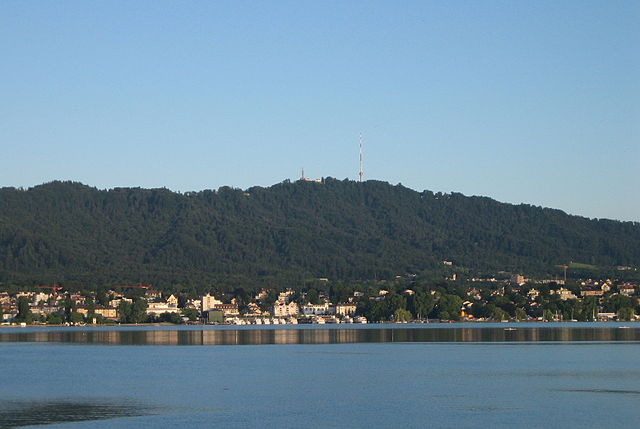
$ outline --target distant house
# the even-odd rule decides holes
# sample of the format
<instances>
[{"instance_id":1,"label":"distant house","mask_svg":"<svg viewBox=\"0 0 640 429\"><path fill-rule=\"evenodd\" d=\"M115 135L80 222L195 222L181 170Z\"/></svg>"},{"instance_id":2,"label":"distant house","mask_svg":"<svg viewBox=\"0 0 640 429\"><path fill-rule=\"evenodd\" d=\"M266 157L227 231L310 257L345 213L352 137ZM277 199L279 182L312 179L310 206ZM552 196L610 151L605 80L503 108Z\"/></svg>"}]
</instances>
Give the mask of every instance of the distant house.
<instances>
[{"instance_id":1,"label":"distant house","mask_svg":"<svg viewBox=\"0 0 640 429\"><path fill-rule=\"evenodd\" d=\"M466 294L470 297L477 300L480 300L482 297L480 289L473 287L475 288L471 288L467 289Z\"/></svg>"},{"instance_id":2,"label":"distant house","mask_svg":"<svg viewBox=\"0 0 640 429\"><path fill-rule=\"evenodd\" d=\"M0 308L0 316L1 322L7 322L11 320L17 316L17 310L13 311L12 310L8 308L4 309L5 308Z\"/></svg>"},{"instance_id":3,"label":"distant house","mask_svg":"<svg viewBox=\"0 0 640 429\"><path fill-rule=\"evenodd\" d=\"M185 304L184 308L194 309L199 311L201 308L201 301L199 300L188 300Z\"/></svg>"},{"instance_id":4,"label":"distant house","mask_svg":"<svg viewBox=\"0 0 640 429\"><path fill-rule=\"evenodd\" d=\"M295 293L292 289L288 289L284 292L279 293L279 295L277 299L278 302L288 303L289 302L291 298Z\"/></svg>"},{"instance_id":5,"label":"distant house","mask_svg":"<svg viewBox=\"0 0 640 429\"><path fill-rule=\"evenodd\" d=\"M33 296L32 301L34 304L47 303L51 297L51 295L46 293L40 292Z\"/></svg>"},{"instance_id":6,"label":"distant house","mask_svg":"<svg viewBox=\"0 0 640 429\"><path fill-rule=\"evenodd\" d=\"M285 317L298 315L299 311L298 305L294 302L285 303L285 302L280 301L275 303L272 309L272 313L274 317Z\"/></svg>"},{"instance_id":7,"label":"distant house","mask_svg":"<svg viewBox=\"0 0 640 429\"><path fill-rule=\"evenodd\" d=\"M604 291L602 289L594 287L583 287L580 292L580 293L582 297L595 296L600 297L604 295Z\"/></svg>"},{"instance_id":8,"label":"distant house","mask_svg":"<svg viewBox=\"0 0 640 429\"><path fill-rule=\"evenodd\" d=\"M351 315L355 313L357 308L355 304L351 303L338 303L335 307L335 311L336 315L345 316Z\"/></svg>"},{"instance_id":9,"label":"distant house","mask_svg":"<svg viewBox=\"0 0 640 429\"><path fill-rule=\"evenodd\" d=\"M54 305L53 306L45 305L32 305L34 306L30 306L30 311L35 315L46 315L54 313L62 310L62 308L58 306Z\"/></svg>"},{"instance_id":10,"label":"distant house","mask_svg":"<svg viewBox=\"0 0 640 429\"><path fill-rule=\"evenodd\" d=\"M117 317L117 309L113 307L110 307L96 306L94 311L96 315L99 315L105 318L110 319L116 319Z\"/></svg>"},{"instance_id":11,"label":"distant house","mask_svg":"<svg viewBox=\"0 0 640 429\"><path fill-rule=\"evenodd\" d=\"M265 289L261 289L255 297L254 299L257 301L263 300L264 299L268 296L269 292L269 291Z\"/></svg>"},{"instance_id":12,"label":"distant house","mask_svg":"<svg viewBox=\"0 0 640 429\"><path fill-rule=\"evenodd\" d=\"M629 284L618 285L618 290L620 294L629 296L633 296L635 293L635 289L633 285Z\"/></svg>"},{"instance_id":13,"label":"distant house","mask_svg":"<svg viewBox=\"0 0 640 429\"><path fill-rule=\"evenodd\" d=\"M150 289L147 289L145 292L145 297L149 299L157 299L161 297L161 293L158 291Z\"/></svg>"},{"instance_id":14,"label":"distant house","mask_svg":"<svg viewBox=\"0 0 640 429\"><path fill-rule=\"evenodd\" d=\"M520 274L515 274L513 275L512 275L510 280L512 284L513 283L519 285L524 285L526 282L526 280L524 276Z\"/></svg>"},{"instance_id":15,"label":"distant house","mask_svg":"<svg viewBox=\"0 0 640 429\"><path fill-rule=\"evenodd\" d=\"M598 312L597 315L598 320L614 320L616 317L617 319L617 314L612 312Z\"/></svg>"},{"instance_id":16,"label":"distant house","mask_svg":"<svg viewBox=\"0 0 640 429\"><path fill-rule=\"evenodd\" d=\"M240 314L239 311L237 304L216 304L213 309L219 310L223 312L224 316L236 316Z\"/></svg>"},{"instance_id":17,"label":"distant house","mask_svg":"<svg viewBox=\"0 0 640 429\"><path fill-rule=\"evenodd\" d=\"M247 304L247 311L245 312L245 316L262 316L265 314L256 303L251 303Z\"/></svg>"},{"instance_id":18,"label":"distant house","mask_svg":"<svg viewBox=\"0 0 640 429\"><path fill-rule=\"evenodd\" d=\"M549 284L554 283L560 285L564 285L565 283L565 281L564 280L556 279L543 279L538 281L535 283L544 284Z\"/></svg>"},{"instance_id":19,"label":"distant house","mask_svg":"<svg viewBox=\"0 0 640 429\"><path fill-rule=\"evenodd\" d=\"M502 286L500 286L495 290L491 291L490 295L493 296L504 296L505 294L505 288L502 284Z\"/></svg>"},{"instance_id":20,"label":"distant house","mask_svg":"<svg viewBox=\"0 0 640 429\"><path fill-rule=\"evenodd\" d=\"M372 298L376 301L380 301L384 300L389 293L389 291L384 289L381 289L376 296Z\"/></svg>"},{"instance_id":21,"label":"distant house","mask_svg":"<svg viewBox=\"0 0 640 429\"><path fill-rule=\"evenodd\" d=\"M554 293L558 294L561 300L565 301L569 299L577 299L577 298L573 293L572 291L561 287Z\"/></svg>"},{"instance_id":22,"label":"distant house","mask_svg":"<svg viewBox=\"0 0 640 429\"><path fill-rule=\"evenodd\" d=\"M132 299L124 298L119 298L117 299L113 299L109 301L109 307L117 308L120 304L120 303L124 301L124 302L133 303L133 301Z\"/></svg>"},{"instance_id":23,"label":"distant house","mask_svg":"<svg viewBox=\"0 0 640 429\"><path fill-rule=\"evenodd\" d=\"M71 301L77 304L79 304L81 305L85 303L86 297L82 295L79 293L73 293L75 294L71 294L70 297Z\"/></svg>"},{"instance_id":24,"label":"distant house","mask_svg":"<svg viewBox=\"0 0 640 429\"><path fill-rule=\"evenodd\" d=\"M179 302L178 298L174 295L172 294L167 298L166 302L168 306L172 306L177 307Z\"/></svg>"},{"instance_id":25,"label":"distant house","mask_svg":"<svg viewBox=\"0 0 640 429\"><path fill-rule=\"evenodd\" d=\"M146 311L147 315L160 315L164 313L179 313L180 309L176 305L172 305L167 302L152 302L148 304Z\"/></svg>"},{"instance_id":26,"label":"distant house","mask_svg":"<svg viewBox=\"0 0 640 429\"><path fill-rule=\"evenodd\" d=\"M326 303L320 304L313 304L309 303L302 306L301 311L305 316L324 315L330 314L329 309L329 304L325 302Z\"/></svg>"}]
</instances>

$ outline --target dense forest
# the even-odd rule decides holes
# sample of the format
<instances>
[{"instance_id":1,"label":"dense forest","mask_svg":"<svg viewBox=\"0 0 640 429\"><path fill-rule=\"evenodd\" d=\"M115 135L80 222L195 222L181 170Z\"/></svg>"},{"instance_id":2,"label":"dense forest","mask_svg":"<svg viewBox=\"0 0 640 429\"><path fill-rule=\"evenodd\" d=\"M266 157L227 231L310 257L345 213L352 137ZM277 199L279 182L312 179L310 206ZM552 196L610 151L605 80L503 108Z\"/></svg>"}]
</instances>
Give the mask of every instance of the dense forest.
<instances>
[{"instance_id":1,"label":"dense forest","mask_svg":"<svg viewBox=\"0 0 640 429\"><path fill-rule=\"evenodd\" d=\"M94 285L144 282L163 288L178 284L293 285L306 279L323 278L346 281L384 279L399 275L442 269L442 261L451 261L456 268L471 273L519 272L528 275L558 275L557 265L572 261L599 267L637 266L640 259L640 223L589 219L546 208L500 203L490 198L417 191L379 181L358 182L328 178L323 183L286 181L267 188L255 187L245 190L226 187L198 192L177 193L164 189L121 188L101 190L73 182L54 182L27 189L0 188L0 281L6 284L28 284L60 282L80 282Z\"/></svg>"}]
</instances>

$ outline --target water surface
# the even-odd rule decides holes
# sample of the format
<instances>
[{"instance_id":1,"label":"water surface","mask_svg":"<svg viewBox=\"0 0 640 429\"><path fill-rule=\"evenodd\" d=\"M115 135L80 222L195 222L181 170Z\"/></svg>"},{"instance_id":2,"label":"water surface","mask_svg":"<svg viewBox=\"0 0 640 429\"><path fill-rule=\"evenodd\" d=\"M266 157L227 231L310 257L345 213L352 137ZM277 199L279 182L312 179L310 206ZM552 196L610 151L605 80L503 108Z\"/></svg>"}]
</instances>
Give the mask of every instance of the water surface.
<instances>
[{"instance_id":1,"label":"water surface","mask_svg":"<svg viewBox=\"0 0 640 429\"><path fill-rule=\"evenodd\" d=\"M574 329L563 325L535 324L469 326L460 324L423 327L401 325L357 327L253 329L188 327L179 329L129 327L118 329L0 329L0 364L3 370L0 393L0 417L5 428L44 424L54 428L258 427L363 428L401 427L406 428L520 428L601 427L636 428L640 417L640 346L637 329L610 324L576 325ZM504 330L513 326L518 331Z\"/></svg>"}]
</instances>

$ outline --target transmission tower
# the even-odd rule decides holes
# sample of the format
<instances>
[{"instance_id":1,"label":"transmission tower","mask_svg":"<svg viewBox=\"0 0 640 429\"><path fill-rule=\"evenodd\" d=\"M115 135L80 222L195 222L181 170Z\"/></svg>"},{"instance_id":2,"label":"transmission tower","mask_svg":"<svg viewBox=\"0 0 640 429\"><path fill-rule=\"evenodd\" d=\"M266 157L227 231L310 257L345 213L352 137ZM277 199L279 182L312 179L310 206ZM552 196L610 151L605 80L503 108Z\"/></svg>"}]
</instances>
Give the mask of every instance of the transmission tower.
<instances>
[{"instance_id":1,"label":"transmission tower","mask_svg":"<svg viewBox=\"0 0 640 429\"><path fill-rule=\"evenodd\" d=\"M363 152L363 142L362 133L360 133L359 138L359 182L363 182L364 180L364 173Z\"/></svg>"}]
</instances>

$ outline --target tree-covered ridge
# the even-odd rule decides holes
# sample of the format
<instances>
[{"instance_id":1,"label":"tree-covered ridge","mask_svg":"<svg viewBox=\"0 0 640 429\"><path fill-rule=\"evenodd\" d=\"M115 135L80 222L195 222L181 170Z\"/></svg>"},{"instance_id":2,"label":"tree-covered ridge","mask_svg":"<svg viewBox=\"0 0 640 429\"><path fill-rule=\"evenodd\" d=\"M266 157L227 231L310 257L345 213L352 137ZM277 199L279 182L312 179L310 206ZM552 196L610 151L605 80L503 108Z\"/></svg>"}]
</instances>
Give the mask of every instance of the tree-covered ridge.
<instances>
[{"instance_id":1,"label":"tree-covered ridge","mask_svg":"<svg viewBox=\"0 0 640 429\"><path fill-rule=\"evenodd\" d=\"M54 182L24 190L0 188L0 281L81 281L99 284L111 282L148 282L160 285L197 282L295 282L312 276L344 280L389 278L397 274L437 269L445 259L467 269L548 274L558 272L554 265L575 261L602 266L637 265L640 258L640 223L588 219L545 208L501 203L488 198L418 191L377 181L357 182L327 178L323 183L286 181L268 188L255 187L245 190L228 188L181 194L164 189L119 188L103 191L77 183Z\"/></svg>"}]
</instances>

